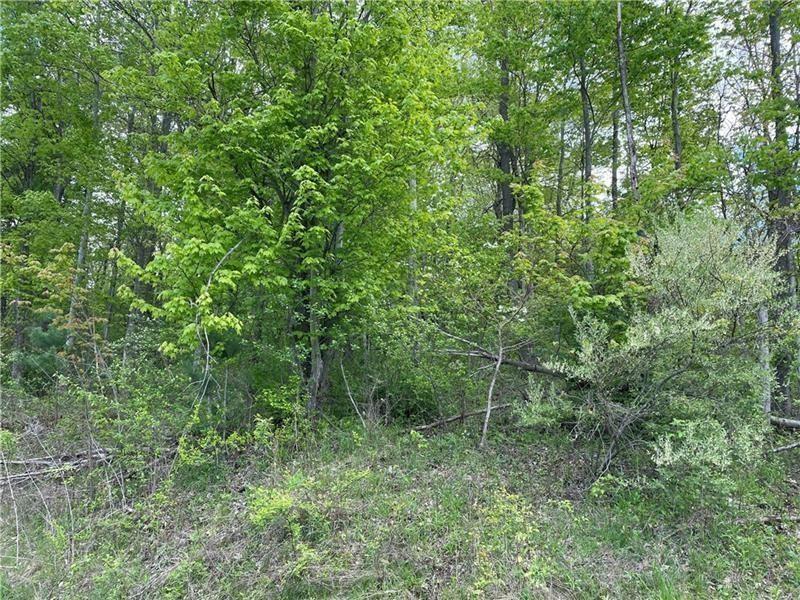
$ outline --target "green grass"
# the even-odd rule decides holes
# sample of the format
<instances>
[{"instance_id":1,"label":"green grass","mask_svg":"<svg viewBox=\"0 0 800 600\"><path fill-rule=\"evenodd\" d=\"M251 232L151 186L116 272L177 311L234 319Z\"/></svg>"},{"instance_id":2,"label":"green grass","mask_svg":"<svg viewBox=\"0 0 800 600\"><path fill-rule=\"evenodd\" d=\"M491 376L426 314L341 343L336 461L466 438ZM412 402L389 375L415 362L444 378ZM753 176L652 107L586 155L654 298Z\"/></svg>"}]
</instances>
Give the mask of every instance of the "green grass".
<instances>
[{"instance_id":1,"label":"green grass","mask_svg":"<svg viewBox=\"0 0 800 600\"><path fill-rule=\"evenodd\" d=\"M676 514L668 493L643 494L638 487L609 485L599 493L576 495L569 447L560 437L497 427L488 450L477 452L475 432L456 429L430 438L389 430L358 434L330 431L279 457L252 448L234 462L220 462L213 478L207 472L178 466L152 493L143 491L123 508L117 500L104 507L74 495L72 520L63 508L48 518L40 511L29 511L23 519L22 559L15 568L11 544L3 542L2 598L62 597L67 598L405 598L786 598L800 595L800 534L796 525L779 528L736 523L734 518L753 508L721 505L701 513ZM765 510L794 510L791 494L780 488L781 472L774 468L767 489L779 487L771 497L764 493ZM4 537L15 528L4 509Z\"/></svg>"}]
</instances>

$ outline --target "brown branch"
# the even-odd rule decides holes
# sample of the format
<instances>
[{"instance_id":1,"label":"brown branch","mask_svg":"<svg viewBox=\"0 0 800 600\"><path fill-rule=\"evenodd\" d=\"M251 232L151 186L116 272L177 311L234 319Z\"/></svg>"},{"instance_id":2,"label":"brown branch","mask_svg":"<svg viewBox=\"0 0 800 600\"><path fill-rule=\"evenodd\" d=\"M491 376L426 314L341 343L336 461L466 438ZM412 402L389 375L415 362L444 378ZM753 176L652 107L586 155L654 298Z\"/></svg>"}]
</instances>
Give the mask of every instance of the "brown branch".
<instances>
[{"instance_id":1,"label":"brown branch","mask_svg":"<svg viewBox=\"0 0 800 600\"><path fill-rule=\"evenodd\" d=\"M528 372L541 374L559 378L574 379L572 376L564 372L551 369L539 364L531 363L513 359L503 356L501 362L503 364L515 367ZM491 352L484 350L471 350L469 351L449 351L449 353L455 355L476 357L497 362L499 357Z\"/></svg>"},{"instance_id":2,"label":"brown branch","mask_svg":"<svg viewBox=\"0 0 800 600\"><path fill-rule=\"evenodd\" d=\"M485 414L487 409L484 408L466 413L462 413L445 418L439 420L431 423L415 427L411 430L416 431L424 431L442 426L465 418ZM493 406L492 408L492 412L497 412L495 411L506 409L513 405L510 403Z\"/></svg>"}]
</instances>

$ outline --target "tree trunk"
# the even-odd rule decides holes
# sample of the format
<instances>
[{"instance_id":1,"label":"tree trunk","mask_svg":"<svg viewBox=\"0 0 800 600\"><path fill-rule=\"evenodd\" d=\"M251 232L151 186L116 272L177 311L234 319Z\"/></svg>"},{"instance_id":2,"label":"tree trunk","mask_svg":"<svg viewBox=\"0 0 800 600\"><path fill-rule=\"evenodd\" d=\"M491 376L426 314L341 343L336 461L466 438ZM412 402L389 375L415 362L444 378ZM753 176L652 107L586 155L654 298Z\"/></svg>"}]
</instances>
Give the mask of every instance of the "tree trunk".
<instances>
[{"instance_id":1,"label":"tree trunk","mask_svg":"<svg viewBox=\"0 0 800 600\"><path fill-rule=\"evenodd\" d=\"M565 122L562 120L560 127L559 142L560 140L559 158L556 191L556 204L555 208L557 216L562 216L563 212L562 204L563 194L564 165L565 157Z\"/></svg>"},{"instance_id":2,"label":"tree trunk","mask_svg":"<svg viewBox=\"0 0 800 600\"><path fill-rule=\"evenodd\" d=\"M73 281L73 288L69 306L68 325L69 332L66 341L66 349L70 349L74 346L77 311L80 301L80 288L83 282L83 276L84 266L88 249L89 223L91 212L91 204L93 192L90 184L87 180L84 190L84 203L82 211L81 235L79 243L75 275ZM92 101L92 113L93 133L99 137L99 107L101 90L99 75L94 74L94 87Z\"/></svg>"},{"instance_id":3,"label":"tree trunk","mask_svg":"<svg viewBox=\"0 0 800 600\"><path fill-rule=\"evenodd\" d=\"M21 382L23 373L23 367L21 358L24 347L24 326L20 312L20 307L21 299L18 295L13 301L14 331L14 342L13 346L14 350L14 357L11 366L11 379L17 383Z\"/></svg>"},{"instance_id":4,"label":"tree trunk","mask_svg":"<svg viewBox=\"0 0 800 600\"><path fill-rule=\"evenodd\" d=\"M501 172L501 179L499 183L499 195L498 204L495 209L496 215L503 220L503 228L510 228L513 224L512 218L515 208L515 200L511 188L513 155L511 147L506 140L502 139L506 133L504 130L503 135L497 142L498 160L498 167ZM506 60L502 60L500 65L501 71L500 83L501 89L499 100L499 114L504 124L509 122L509 73Z\"/></svg>"},{"instance_id":5,"label":"tree trunk","mask_svg":"<svg viewBox=\"0 0 800 600\"><path fill-rule=\"evenodd\" d=\"M312 286L307 296L308 306L308 323L310 347L310 352L306 367L306 382L308 390L307 408L310 414L317 413L321 408L326 392L329 367L327 353L323 351L322 329L316 309L316 287Z\"/></svg>"},{"instance_id":6,"label":"tree trunk","mask_svg":"<svg viewBox=\"0 0 800 600\"><path fill-rule=\"evenodd\" d=\"M590 97L588 91L588 80L584 57L579 58L579 77L582 111L583 144L582 163L581 196L584 206L584 216L585 220L589 220L589 213L590 203L587 187L591 181L592 173L592 153L593 137L591 127L591 106Z\"/></svg>"},{"instance_id":7,"label":"tree trunk","mask_svg":"<svg viewBox=\"0 0 800 600\"><path fill-rule=\"evenodd\" d=\"M770 211L779 212L771 221L771 229L777 240L777 250L779 254L775 267L785 280L785 288L781 296L786 299L793 308L797 305L797 288L793 250L793 226L790 218L785 214L791 205L790 193L785 184L786 169L781 155L788 151L788 141L784 110L784 96L780 77L782 65L781 48L781 3L776 1L772 3L769 18L770 60L770 72L771 78L770 93L775 112L774 123L775 134L773 143L774 165L768 190ZM792 408L791 368L794 357L792 352L784 351L776 357L776 376L777 386L784 398L784 410L789 414Z\"/></svg>"},{"instance_id":8,"label":"tree trunk","mask_svg":"<svg viewBox=\"0 0 800 600\"><path fill-rule=\"evenodd\" d=\"M71 295L68 317L68 334L65 345L68 350L73 348L75 340L75 331L77 316L77 312L80 301L80 297L81 293L80 289L83 282L83 275L88 243L88 233L92 193L88 186L84 192L84 205L82 211L82 230L76 262L76 269L73 281L73 287Z\"/></svg>"},{"instance_id":9,"label":"tree trunk","mask_svg":"<svg viewBox=\"0 0 800 600\"><path fill-rule=\"evenodd\" d=\"M768 335L769 319L768 311L766 306L760 305L757 313L760 330L758 339L759 351L759 362L763 372L762 395L762 402L764 413L769 415L771 411L771 388L772 378L771 373L770 348Z\"/></svg>"},{"instance_id":10,"label":"tree trunk","mask_svg":"<svg viewBox=\"0 0 800 600\"><path fill-rule=\"evenodd\" d=\"M622 33L622 1L618 0L617 5L617 32L616 32L621 93L625 115L626 134L627 142L627 151L629 160L630 180L630 186L634 200L639 200L637 157L633 134L632 114L628 89L628 81L627 62Z\"/></svg>"},{"instance_id":11,"label":"tree trunk","mask_svg":"<svg viewBox=\"0 0 800 600\"><path fill-rule=\"evenodd\" d=\"M108 341L115 310L115 301L117 289L118 273L118 260L113 260L111 266L111 274L109 284L107 301L108 305L106 317L106 321L103 327L103 340ZM125 222L126 203L122 201L119 211L117 220L117 224L113 246L116 250L120 249L123 230Z\"/></svg>"},{"instance_id":12,"label":"tree trunk","mask_svg":"<svg viewBox=\"0 0 800 600\"><path fill-rule=\"evenodd\" d=\"M494 389L501 365L503 361L502 328L502 326L499 331L498 340L498 352L496 364L487 394L487 402L480 440L479 443L479 448L483 448L485 444L487 436L489 423L492 410L492 401Z\"/></svg>"},{"instance_id":13,"label":"tree trunk","mask_svg":"<svg viewBox=\"0 0 800 600\"><path fill-rule=\"evenodd\" d=\"M612 125L613 129L612 146L612 163L611 186L612 210L616 211L619 199L618 171L619 165L619 110L614 110L612 114Z\"/></svg>"},{"instance_id":14,"label":"tree trunk","mask_svg":"<svg viewBox=\"0 0 800 600\"><path fill-rule=\"evenodd\" d=\"M123 349L122 360L123 366L131 354L131 346L133 339L135 333L143 316L142 312L137 308L132 308L128 314ZM142 268L146 267L152 258L155 251L155 247L149 243L147 239L143 239L146 234L143 233L143 238L136 241L136 252L135 261L138 266ZM135 277L133 283L133 292L136 297L147 296L146 292L148 288L145 284L139 277Z\"/></svg>"},{"instance_id":15,"label":"tree trunk","mask_svg":"<svg viewBox=\"0 0 800 600\"><path fill-rule=\"evenodd\" d=\"M673 153L675 170L679 170L682 165L682 142L679 118L679 89L678 85L679 77L677 68L679 64L675 61L671 75L671 98L670 109L673 138Z\"/></svg>"},{"instance_id":16,"label":"tree trunk","mask_svg":"<svg viewBox=\"0 0 800 600\"><path fill-rule=\"evenodd\" d=\"M114 302L117 290L118 274L118 261L114 260L111 266L111 275L109 284L108 305L106 319L103 330L103 340L108 341L115 310ZM117 223L114 242L114 248L120 249L125 222L126 210L126 202L122 200L117 219ZM134 133L135 113L130 111L127 118L126 136L129 137Z\"/></svg>"}]
</instances>

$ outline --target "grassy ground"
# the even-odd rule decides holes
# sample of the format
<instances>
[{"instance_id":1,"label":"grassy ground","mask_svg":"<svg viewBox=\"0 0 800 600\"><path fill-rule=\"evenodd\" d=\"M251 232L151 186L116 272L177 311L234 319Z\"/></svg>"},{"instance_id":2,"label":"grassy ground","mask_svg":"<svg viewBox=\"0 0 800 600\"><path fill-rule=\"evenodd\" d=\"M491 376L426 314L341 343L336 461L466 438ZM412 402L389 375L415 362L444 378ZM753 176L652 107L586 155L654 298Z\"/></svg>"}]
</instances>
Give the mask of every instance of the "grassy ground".
<instances>
[{"instance_id":1,"label":"grassy ground","mask_svg":"<svg viewBox=\"0 0 800 600\"><path fill-rule=\"evenodd\" d=\"M800 525L770 526L738 520L749 515L796 512L797 490L785 476L792 463L777 465L766 480L759 480L761 506L747 505L743 498L732 498L701 510L678 511L668 492L644 494L638 487L615 485L613 479L586 495L578 490L574 454L563 437L496 426L488 450L477 452L474 431L457 427L432 437L387 430L364 433L332 431L292 451L245 450L238 458L174 468L170 477L148 491L146 484L125 503L104 497L104 485L57 504L53 490L27 488L16 491L17 517L4 495L2 599L21 598L469 598L787 598L800 596ZM18 521L21 533L18 563L13 539Z\"/></svg>"}]
</instances>

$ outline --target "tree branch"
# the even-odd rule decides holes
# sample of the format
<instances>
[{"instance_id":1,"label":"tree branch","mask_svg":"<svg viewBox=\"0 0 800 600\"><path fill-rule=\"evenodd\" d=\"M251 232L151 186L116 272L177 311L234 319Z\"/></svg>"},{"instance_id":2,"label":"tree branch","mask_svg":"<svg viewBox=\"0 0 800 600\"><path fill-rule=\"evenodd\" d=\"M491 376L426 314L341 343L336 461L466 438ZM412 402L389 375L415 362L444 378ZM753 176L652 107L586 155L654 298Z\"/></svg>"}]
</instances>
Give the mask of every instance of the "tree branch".
<instances>
[{"instance_id":1,"label":"tree branch","mask_svg":"<svg viewBox=\"0 0 800 600\"><path fill-rule=\"evenodd\" d=\"M800 429L800 420L789 419L780 417L770 416L770 423L775 426L780 427L792 429Z\"/></svg>"},{"instance_id":2,"label":"tree branch","mask_svg":"<svg viewBox=\"0 0 800 600\"><path fill-rule=\"evenodd\" d=\"M485 414L486 410L483 408L470 412L457 414L425 425L417 426L412 429L414 431L425 431L451 423L465 418ZM513 405L510 403L495 406L492 408L492 412L497 412L495 411L506 409Z\"/></svg>"}]
</instances>

